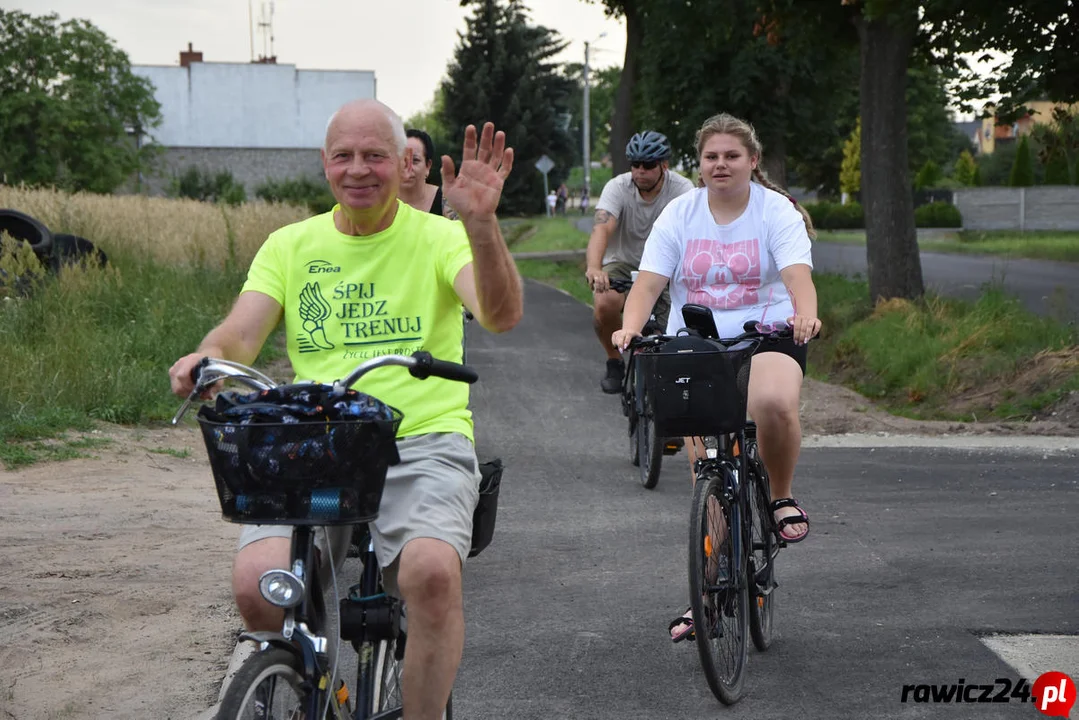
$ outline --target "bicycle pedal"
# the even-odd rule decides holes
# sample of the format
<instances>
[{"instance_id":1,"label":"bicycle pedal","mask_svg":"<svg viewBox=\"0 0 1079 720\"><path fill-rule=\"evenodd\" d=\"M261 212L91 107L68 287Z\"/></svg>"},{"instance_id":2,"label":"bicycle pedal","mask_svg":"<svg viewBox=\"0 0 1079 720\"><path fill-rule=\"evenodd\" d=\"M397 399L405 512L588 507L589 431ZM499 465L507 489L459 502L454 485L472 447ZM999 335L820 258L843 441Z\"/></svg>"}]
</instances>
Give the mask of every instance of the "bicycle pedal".
<instances>
[{"instance_id":1,"label":"bicycle pedal","mask_svg":"<svg viewBox=\"0 0 1079 720\"><path fill-rule=\"evenodd\" d=\"M676 454L682 449L683 445L679 444L670 443L666 443L663 447L662 451L663 455L671 456Z\"/></svg>"}]
</instances>

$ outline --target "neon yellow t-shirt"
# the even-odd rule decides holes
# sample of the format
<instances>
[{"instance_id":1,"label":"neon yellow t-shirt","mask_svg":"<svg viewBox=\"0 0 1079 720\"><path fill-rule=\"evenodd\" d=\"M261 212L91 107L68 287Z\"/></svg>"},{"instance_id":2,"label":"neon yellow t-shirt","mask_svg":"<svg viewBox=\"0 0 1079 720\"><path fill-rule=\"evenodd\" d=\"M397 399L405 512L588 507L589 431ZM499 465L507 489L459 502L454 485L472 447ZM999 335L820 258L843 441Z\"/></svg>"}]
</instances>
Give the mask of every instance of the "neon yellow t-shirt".
<instances>
[{"instance_id":1,"label":"neon yellow t-shirt","mask_svg":"<svg viewBox=\"0 0 1079 720\"><path fill-rule=\"evenodd\" d=\"M463 224L418 211L401 201L391 227L377 234L360 237L340 233L333 223L334 210L285 227L271 234L254 259L242 292L257 291L270 296L283 306L289 357L298 380L330 382L344 377L363 361L388 354L409 354L422 349L439 359L461 363L463 335L462 304L452 285L459 271L473 259ZM421 381L412 377L405 368L394 366L375 369L356 382L355 388L380 399L404 412L399 438L433 432L459 432L472 439L473 428L466 384L433 377Z\"/></svg>"}]
</instances>

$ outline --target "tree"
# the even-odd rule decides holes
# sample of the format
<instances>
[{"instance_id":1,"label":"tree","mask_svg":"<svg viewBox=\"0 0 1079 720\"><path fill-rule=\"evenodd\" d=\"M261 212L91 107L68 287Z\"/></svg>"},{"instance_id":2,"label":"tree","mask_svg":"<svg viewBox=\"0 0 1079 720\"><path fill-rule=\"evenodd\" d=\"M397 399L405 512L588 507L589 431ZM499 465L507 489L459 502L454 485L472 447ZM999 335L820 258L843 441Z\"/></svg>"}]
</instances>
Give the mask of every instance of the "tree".
<instances>
[{"instance_id":1,"label":"tree","mask_svg":"<svg viewBox=\"0 0 1079 720\"><path fill-rule=\"evenodd\" d=\"M855 10L860 43L862 75L860 101L864 140L862 158L863 188L866 222L868 273L871 298L918 297L924 292L910 193L904 81L916 50L929 54L940 67L958 68L957 82L964 101L986 97L995 89L1005 94L1001 106L1012 107L1043 93L1052 100L1079 99L1079 35L1072 19L1072 1L1016 0L1003 9L1000 5L979 0L842 0L843 4ZM995 49L1008 58L986 81L979 80L966 54L976 54Z\"/></svg>"},{"instance_id":2,"label":"tree","mask_svg":"<svg viewBox=\"0 0 1079 720\"><path fill-rule=\"evenodd\" d=\"M852 197L861 190L860 154L861 150L861 124L859 119L852 134L844 144L843 151L843 160L840 173L840 188L843 192Z\"/></svg>"},{"instance_id":3,"label":"tree","mask_svg":"<svg viewBox=\"0 0 1079 720\"><path fill-rule=\"evenodd\" d=\"M931 159L927 159L916 175L914 185L915 189L920 190L930 189L938 186L943 177L940 167Z\"/></svg>"},{"instance_id":4,"label":"tree","mask_svg":"<svg viewBox=\"0 0 1079 720\"><path fill-rule=\"evenodd\" d=\"M951 102L947 88L947 79L945 73L932 63L931 59L916 51L907 70L906 104L907 110L909 167L912 173L917 173L931 160L939 167L951 166L962 151L972 149L972 142L956 128L949 106Z\"/></svg>"},{"instance_id":5,"label":"tree","mask_svg":"<svg viewBox=\"0 0 1079 720\"><path fill-rule=\"evenodd\" d=\"M801 184L808 184L805 171L819 170L823 153L830 153L831 183L835 187L842 155L842 142L853 129L857 117L851 88L858 69L852 43L821 43L820 37L833 34L843 12L819 3L803 7L794 0L741 0L725 3L687 3L682 0L646 0L640 10L646 26L641 55L649 61L641 67L639 86L640 123L666 132L681 159L696 163L695 133L703 120L722 110L753 123L764 148L762 164L774 182L785 186L788 164L797 166Z\"/></svg>"},{"instance_id":6,"label":"tree","mask_svg":"<svg viewBox=\"0 0 1079 720\"><path fill-rule=\"evenodd\" d=\"M529 24L526 10L521 0L462 0L462 6L471 6L472 12L441 87L445 96L440 121L451 131L451 155L458 161L466 125L489 121L506 133L507 145L514 148L514 170L506 181L500 205L501 211L510 214L533 214L543 209L543 176L534 167L535 162L546 153L563 171L571 166L574 156L574 143L564 123L574 85L560 71L553 58L567 46L555 31Z\"/></svg>"},{"instance_id":7,"label":"tree","mask_svg":"<svg viewBox=\"0 0 1079 720\"><path fill-rule=\"evenodd\" d=\"M160 110L150 81L132 74L128 56L115 46L111 39L85 19L60 22L56 14L40 16L0 9L0 165L8 183L25 183L104 193L113 191L153 159L156 148L137 141L160 122Z\"/></svg>"},{"instance_id":8,"label":"tree","mask_svg":"<svg viewBox=\"0 0 1079 720\"><path fill-rule=\"evenodd\" d=\"M975 175L977 171L977 166L972 155L968 150L964 150L956 161L954 167L954 179L963 186L975 186Z\"/></svg>"},{"instance_id":9,"label":"tree","mask_svg":"<svg viewBox=\"0 0 1079 720\"><path fill-rule=\"evenodd\" d=\"M1040 147L1037 155L1040 162L1045 167L1045 184L1056 184L1060 185L1079 184L1079 177L1072 174L1073 165L1079 168L1079 116L1064 107L1058 107L1053 110L1050 122L1035 124L1031 136Z\"/></svg>"},{"instance_id":10,"label":"tree","mask_svg":"<svg viewBox=\"0 0 1079 720\"><path fill-rule=\"evenodd\" d=\"M642 7L650 0L587 0L591 2L599 1L604 5L606 13L609 17L624 17L626 22L626 47L615 98L609 138L609 150L614 175L629 171L629 163L625 155L625 148L635 130L634 105L636 86L639 75L639 58L644 37L644 19L642 15Z\"/></svg>"},{"instance_id":11,"label":"tree","mask_svg":"<svg viewBox=\"0 0 1079 720\"><path fill-rule=\"evenodd\" d=\"M1034 185L1034 175L1033 162L1028 139L1025 135L1020 137L1017 148L1015 159L1009 178L1009 185L1012 187L1028 187Z\"/></svg>"}]
</instances>

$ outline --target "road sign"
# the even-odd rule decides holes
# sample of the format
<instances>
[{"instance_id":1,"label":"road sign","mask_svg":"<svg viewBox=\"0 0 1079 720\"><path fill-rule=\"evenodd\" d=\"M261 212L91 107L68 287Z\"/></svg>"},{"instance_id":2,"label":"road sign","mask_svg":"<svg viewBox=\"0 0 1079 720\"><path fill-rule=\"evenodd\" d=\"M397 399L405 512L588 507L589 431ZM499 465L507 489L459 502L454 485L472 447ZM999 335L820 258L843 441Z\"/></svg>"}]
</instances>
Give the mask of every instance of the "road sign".
<instances>
[{"instance_id":1,"label":"road sign","mask_svg":"<svg viewBox=\"0 0 1079 720\"><path fill-rule=\"evenodd\" d=\"M551 210L546 203L546 198L549 193L548 184L548 173L556 164L545 154L535 163L535 167L543 174L544 180L544 206L548 215L551 215Z\"/></svg>"}]
</instances>

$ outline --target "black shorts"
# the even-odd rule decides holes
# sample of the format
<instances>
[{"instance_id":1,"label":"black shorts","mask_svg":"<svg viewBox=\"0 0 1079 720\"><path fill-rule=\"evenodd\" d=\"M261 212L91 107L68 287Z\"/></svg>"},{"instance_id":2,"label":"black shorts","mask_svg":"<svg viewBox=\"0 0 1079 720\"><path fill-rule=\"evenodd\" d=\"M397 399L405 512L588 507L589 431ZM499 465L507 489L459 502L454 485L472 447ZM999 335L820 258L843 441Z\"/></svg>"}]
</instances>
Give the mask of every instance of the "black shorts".
<instances>
[{"instance_id":1,"label":"black shorts","mask_svg":"<svg viewBox=\"0 0 1079 720\"><path fill-rule=\"evenodd\" d=\"M792 338L782 338L780 339L766 339L761 342L754 354L766 352L778 352L789 356L795 360L799 365L804 376L806 371L807 351L807 345L797 345Z\"/></svg>"}]
</instances>

